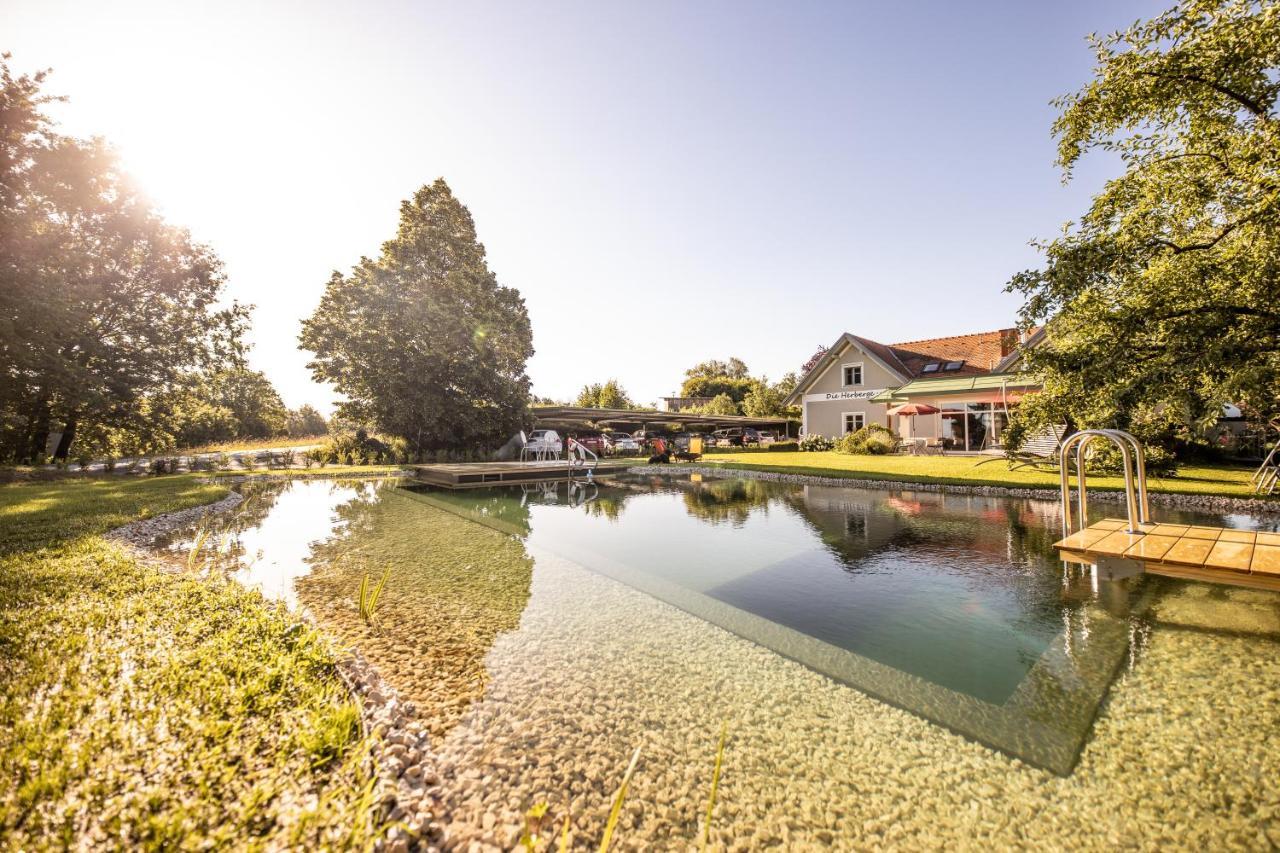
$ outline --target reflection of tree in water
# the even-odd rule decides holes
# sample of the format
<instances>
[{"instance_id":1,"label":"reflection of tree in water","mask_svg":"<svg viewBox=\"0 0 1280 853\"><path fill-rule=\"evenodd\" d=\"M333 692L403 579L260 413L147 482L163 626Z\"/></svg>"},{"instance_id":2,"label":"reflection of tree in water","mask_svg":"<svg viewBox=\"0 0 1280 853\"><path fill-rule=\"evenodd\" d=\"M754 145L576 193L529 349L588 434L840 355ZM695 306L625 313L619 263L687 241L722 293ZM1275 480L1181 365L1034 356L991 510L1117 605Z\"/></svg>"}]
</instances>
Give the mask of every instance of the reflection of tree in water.
<instances>
[{"instance_id":1,"label":"reflection of tree in water","mask_svg":"<svg viewBox=\"0 0 1280 853\"><path fill-rule=\"evenodd\" d=\"M753 480L739 480L717 479L699 483L695 482L681 483L684 502L689 515L712 524L727 522L736 527L742 526L753 511L758 509L767 513L769 503L777 494L765 483Z\"/></svg>"},{"instance_id":2,"label":"reflection of tree in water","mask_svg":"<svg viewBox=\"0 0 1280 853\"><path fill-rule=\"evenodd\" d=\"M433 733L439 735L451 728L473 700L483 694L488 677L482 661L499 634L515 629L528 599L533 564L519 539L491 526L483 526L403 489L387 488L343 504L336 512L344 523L328 540L313 547L310 560L314 571L297 582L299 598L324 628L345 644L355 645L405 698L415 703ZM375 579L386 569L391 571L371 627L358 614L357 589L365 575ZM507 503L499 501L487 507L508 525L522 516Z\"/></svg>"},{"instance_id":3,"label":"reflection of tree in water","mask_svg":"<svg viewBox=\"0 0 1280 853\"><path fill-rule=\"evenodd\" d=\"M208 574L219 573L230 574L252 564L259 558L259 554L248 554L243 541L244 531L259 527L270 513L280 495L290 487L288 481L246 481L238 486L237 491L245 498L228 512L212 515L182 528L165 538L162 544L171 551L189 561L190 566Z\"/></svg>"}]
</instances>

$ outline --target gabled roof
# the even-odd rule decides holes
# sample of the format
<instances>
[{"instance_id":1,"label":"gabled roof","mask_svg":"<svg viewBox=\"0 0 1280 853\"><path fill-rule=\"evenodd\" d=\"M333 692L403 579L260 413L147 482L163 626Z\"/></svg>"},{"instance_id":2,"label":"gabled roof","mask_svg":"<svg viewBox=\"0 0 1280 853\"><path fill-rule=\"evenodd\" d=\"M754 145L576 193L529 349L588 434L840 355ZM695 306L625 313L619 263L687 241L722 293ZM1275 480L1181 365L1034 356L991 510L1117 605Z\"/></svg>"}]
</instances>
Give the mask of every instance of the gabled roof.
<instances>
[{"instance_id":1,"label":"gabled roof","mask_svg":"<svg viewBox=\"0 0 1280 853\"><path fill-rule=\"evenodd\" d=\"M800 381L785 402L790 406L799 400L808 387L834 363L845 344L856 346L905 383L920 377L949 377L980 376L1007 371L1020 359L1020 347L1035 346L1043 339L1043 327L1034 330L1027 340L1021 344L1017 330L1009 329L914 341L887 345L848 333L843 334ZM948 362L963 362L959 370L945 371L940 368ZM937 370L924 374L923 368L930 363L940 364Z\"/></svg>"}]
</instances>

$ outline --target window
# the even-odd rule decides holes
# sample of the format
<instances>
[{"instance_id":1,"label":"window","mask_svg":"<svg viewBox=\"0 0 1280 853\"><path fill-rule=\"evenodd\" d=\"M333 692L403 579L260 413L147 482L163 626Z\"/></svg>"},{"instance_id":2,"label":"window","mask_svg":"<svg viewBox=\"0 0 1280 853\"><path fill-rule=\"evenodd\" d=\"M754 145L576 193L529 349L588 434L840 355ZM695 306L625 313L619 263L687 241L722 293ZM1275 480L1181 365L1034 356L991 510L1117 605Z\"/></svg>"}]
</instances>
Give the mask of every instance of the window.
<instances>
[{"instance_id":1,"label":"window","mask_svg":"<svg viewBox=\"0 0 1280 853\"><path fill-rule=\"evenodd\" d=\"M940 364L936 362L925 364L921 371L923 373L931 373L939 371Z\"/></svg>"},{"instance_id":2,"label":"window","mask_svg":"<svg viewBox=\"0 0 1280 853\"><path fill-rule=\"evenodd\" d=\"M955 371L961 369L965 363L962 359L958 361L951 361L947 362L944 368L945 371Z\"/></svg>"},{"instance_id":3,"label":"window","mask_svg":"<svg viewBox=\"0 0 1280 853\"><path fill-rule=\"evenodd\" d=\"M843 365L843 386L848 386L863 385L863 365L859 363L857 364L849 364Z\"/></svg>"},{"instance_id":4,"label":"window","mask_svg":"<svg viewBox=\"0 0 1280 853\"><path fill-rule=\"evenodd\" d=\"M855 412L851 413L843 413L844 433L850 433L855 432L860 429L865 425L865 415L861 412Z\"/></svg>"}]
</instances>

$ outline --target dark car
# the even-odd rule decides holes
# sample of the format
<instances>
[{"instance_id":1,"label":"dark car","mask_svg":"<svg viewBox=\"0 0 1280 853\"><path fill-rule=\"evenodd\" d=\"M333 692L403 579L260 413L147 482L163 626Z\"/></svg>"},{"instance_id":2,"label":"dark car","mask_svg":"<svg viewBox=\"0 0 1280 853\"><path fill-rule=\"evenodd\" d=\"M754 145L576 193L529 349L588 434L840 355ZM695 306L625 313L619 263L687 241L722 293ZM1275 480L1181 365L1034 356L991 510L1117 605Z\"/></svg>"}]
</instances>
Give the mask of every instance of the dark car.
<instances>
[{"instance_id":1,"label":"dark car","mask_svg":"<svg viewBox=\"0 0 1280 853\"><path fill-rule=\"evenodd\" d=\"M713 434L717 445L741 446L759 443L759 434L754 428L746 427L734 427L718 430Z\"/></svg>"}]
</instances>

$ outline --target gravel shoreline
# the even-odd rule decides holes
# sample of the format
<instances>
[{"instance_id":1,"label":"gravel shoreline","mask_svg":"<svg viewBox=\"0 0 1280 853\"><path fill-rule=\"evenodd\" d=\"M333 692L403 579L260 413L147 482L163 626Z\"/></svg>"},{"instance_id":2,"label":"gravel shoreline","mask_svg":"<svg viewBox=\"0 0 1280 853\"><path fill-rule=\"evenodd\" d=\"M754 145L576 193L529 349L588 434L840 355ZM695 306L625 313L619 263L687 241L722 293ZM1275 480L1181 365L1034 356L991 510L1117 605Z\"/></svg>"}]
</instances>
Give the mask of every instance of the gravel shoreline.
<instances>
[{"instance_id":1,"label":"gravel shoreline","mask_svg":"<svg viewBox=\"0 0 1280 853\"><path fill-rule=\"evenodd\" d=\"M888 480L872 480L774 472L700 465L640 465L626 469L628 473L672 475L695 473L705 476L733 479L738 478L798 484L881 490L919 491L1060 501L1060 493L1057 489L1004 487L980 485L922 483ZM1250 514L1280 514L1280 501L1252 498L1151 492L1148 499L1151 505L1179 509ZM1108 503L1124 503L1124 492L1094 489L1089 492L1089 501Z\"/></svg>"},{"instance_id":2,"label":"gravel shoreline","mask_svg":"<svg viewBox=\"0 0 1280 853\"><path fill-rule=\"evenodd\" d=\"M447 839L446 822L439 819L441 807L441 788L429 736L412 703L404 701L355 647L335 657L338 675L360 707L362 728L372 739L372 757L378 774L385 819L394 825L375 849L398 852L416 849L435 851ZM174 574L183 570L181 564L155 547L165 537L190 527L204 519L232 511L245 500L239 492L233 491L216 502L132 522L108 532L105 538L126 548L140 563ZM304 609L301 615L315 626L317 621ZM251 478L239 477L226 485L243 482Z\"/></svg>"}]
</instances>

